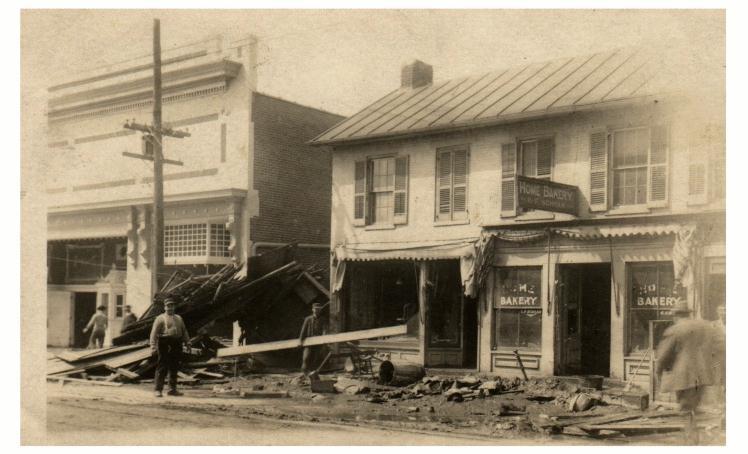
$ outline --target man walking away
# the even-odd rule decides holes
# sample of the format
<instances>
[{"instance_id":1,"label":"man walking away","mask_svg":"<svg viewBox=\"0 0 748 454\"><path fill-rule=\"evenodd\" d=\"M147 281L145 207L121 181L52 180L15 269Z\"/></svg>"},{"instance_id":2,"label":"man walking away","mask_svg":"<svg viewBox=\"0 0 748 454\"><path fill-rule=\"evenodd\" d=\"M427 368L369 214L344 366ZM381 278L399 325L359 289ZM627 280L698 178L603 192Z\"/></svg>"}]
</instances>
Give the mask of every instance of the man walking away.
<instances>
[{"instance_id":1,"label":"man walking away","mask_svg":"<svg viewBox=\"0 0 748 454\"><path fill-rule=\"evenodd\" d=\"M321 315L322 305L315 302L312 306L312 315L306 317L301 328L299 339L302 343L305 338L315 336L323 335L327 333L327 326L326 321ZM312 370L312 366L318 364L321 360L320 356L324 349L324 346L311 346L303 348L301 371L305 377Z\"/></svg>"},{"instance_id":2,"label":"man walking away","mask_svg":"<svg viewBox=\"0 0 748 454\"><path fill-rule=\"evenodd\" d=\"M125 309L125 313L122 324L121 329L122 332L124 332L128 326L132 324L136 321L137 321L137 317L131 312L131 306L126 304Z\"/></svg>"},{"instance_id":3,"label":"man walking away","mask_svg":"<svg viewBox=\"0 0 748 454\"><path fill-rule=\"evenodd\" d=\"M689 425L690 437L696 437L693 425L693 416L701 401L705 387L719 385L719 372L724 355L725 336L708 321L689 318L690 310L685 301L677 301L673 309L674 324L665 330L657 349L656 374L661 383L660 392L675 392L680 410L689 412L691 421ZM663 375L665 371L670 372Z\"/></svg>"},{"instance_id":4,"label":"man walking away","mask_svg":"<svg viewBox=\"0 0 748 454\"><path fill-rule=\"evenodd\" d=\"M165 313L160 314L154 321L150 336L150 344L153 354L158 354L158 359L155 380L155 397L161 397L166 375L168 373L169 390L167 394L174 396L183 395L177 389L177 375L180 365L183 344L190 348L189 336L185 325L181 317L175 314L176 301L170 297L164 301Z\"/></svg>"},{"instance_id":5,"label":"man walking away","mask_svg":"<svg viewBox=\"0 0 748 454\"><path fill-rule=\"evenodd\" d=\"M102 348L103 347L108 321L105 311L107 306L101 305L97 307L97 312L93 315L83 331L85 333L92 329L91 335L89 340L88 349Z\"/></svg>"}]
</instances>

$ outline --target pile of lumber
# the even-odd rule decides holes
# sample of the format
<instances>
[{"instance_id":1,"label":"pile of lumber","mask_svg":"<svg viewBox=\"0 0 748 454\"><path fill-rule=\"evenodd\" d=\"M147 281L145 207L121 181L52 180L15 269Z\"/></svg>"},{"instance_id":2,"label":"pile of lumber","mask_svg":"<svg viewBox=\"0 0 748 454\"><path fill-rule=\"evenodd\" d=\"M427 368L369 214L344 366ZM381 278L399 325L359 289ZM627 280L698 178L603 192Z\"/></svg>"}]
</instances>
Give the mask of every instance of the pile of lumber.
<instances>
[{"instance_id":1,"label":"pile of lumber","mask_svg":"<svg viewBox=\"0 0 748 454\"><path fill-rule=\"evenodd\" d=\"M680 411L627 411L601 416L574 417L559 419L538 418L533 421L533 426L537 429L554 433L561 433L569 435L580 435L592 437L601 437L630 436L681 431L685 431L692 427L701 429L719 425L720 421L719 416L706 414L698 416L692 422L688 412Z\"/></svg>"},{"instance_id":2,"label":"pile of lumber","mask_svg":"<svg viewBox=\"0 0 748 454\"><path fill-rule=\"evenodd\" d=\"M156 365L156 359L147 343L137 343L128 345L89 350L73 351L65 351L52 355L47 362L47 381L79 382L115 386L125 383L147 381L153 378ZM207 336L198 336L192 339L193 348L184 352L184 364L180 373L180 382L187 383L196 382L200 379L223 379L226 362L214 360L215 352L224 345Z\"/></svg>"}]
</instances>

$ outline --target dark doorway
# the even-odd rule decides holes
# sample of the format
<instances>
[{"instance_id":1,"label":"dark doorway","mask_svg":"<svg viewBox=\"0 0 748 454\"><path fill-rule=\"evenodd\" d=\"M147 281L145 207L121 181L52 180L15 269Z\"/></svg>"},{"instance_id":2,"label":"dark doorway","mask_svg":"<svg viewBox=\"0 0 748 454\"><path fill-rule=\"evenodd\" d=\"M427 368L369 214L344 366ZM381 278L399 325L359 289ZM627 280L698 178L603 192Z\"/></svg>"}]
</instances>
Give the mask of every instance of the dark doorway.
<instances>
[{"instance_id":1,"label":"dark doorway","mask_svg":"<svg viewBox=\"0 0 748 454\"><path fill-rule=\"evenodd\" d=\"M426 366L444 368L475 368L477 363L477 349L478 321L476 300L464 297L458 260L442 260L431 262L429 272L429 285L426 333Z\"/></svg>"},{"instance_id":2,"label":"dark doorway","mask_svg":"<svg viewBox=\"0 0 748 454\"><path fill-rule=\"evenodd\" d=\"M609 376L610 366L610 309L611 303L610 264L576 264L574 265L561 265L559 270L561 278L557 291L559 305L557 314L558 322L556 332L556 374L560 375L589 374Z\"/></svg>"},{"instance_id":3,"label":"dark doorway","mask_svg":"<svg viewBox=\"0 0 748 454\"><path fill-rule=\"evenodd\" d=\"M76 292L74 300L74 318L73 327L74 331L73 335L74 343L73 347L80 348L87 348L91 332L83 333L83 330L93 315L96 311L96 304L97 294L94 292Z\"/></svg>"},{"instance_id":4,"label":"dark doorway","mask_svg":"<svg viewBox=\"0 0 748 454\"><path fill-rule=\"evenodd\" d=\"M463 297L463 368L473 369L477 368L478 323L478 307L476 298Z\"/></svg>"}]
</instances>

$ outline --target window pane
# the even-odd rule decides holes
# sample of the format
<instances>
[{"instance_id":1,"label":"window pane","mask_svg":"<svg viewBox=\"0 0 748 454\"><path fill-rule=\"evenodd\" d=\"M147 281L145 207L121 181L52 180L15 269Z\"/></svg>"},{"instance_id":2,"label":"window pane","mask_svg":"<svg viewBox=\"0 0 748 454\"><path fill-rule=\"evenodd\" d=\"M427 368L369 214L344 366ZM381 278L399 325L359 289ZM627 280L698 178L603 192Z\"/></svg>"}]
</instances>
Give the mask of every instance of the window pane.
<instances>
[{"instance_id":1,"label":"window pane","mask_svg":"<svg viewBox=\"0 0 748 454\"><path fill-rule=\"evenodd\" d=\"M614 166L625 166L648 165L649 133L648 129L637 129L635 130L618 131L614 133L613 160Z\"/></svg>"},{"instance_id":2,"label":"window pane","mask_svg":"<svg viewBox=\"0 0 748 454\"><path fill-rule=\"evenodd\" d=\"M498 314L498 345L502 347L516 347L519 341L519 311L513 310L499 310L495 312Z\"/></svg>"},{"instance_id":3,"label":"window pane","mask_svg":"<svg viewBox=\"0 0 748 454\"><path fill-rule=\"evenodd\" d=\"M541 335L541 319L542 311L538 309L524 309L519 311L519 338L517 346L529 349L538 350L540 349Z\"/></svg>"},{"instance_id":4,"label":"window pane","mask_svg":"<svg viewBox=\"0 0 748 454\"><path fill-rule=\"evenodd\" d=\"M203 223L199 224L167 225L164 228L164 258L205 256L207 253L207 224Z\"/></svg>"},{"instance_id":5,"label":"window pane","mask_svg":"<svg viewBox=\"0 0 748 454\"><path fill-rule=\"evenodd\" d=\"M211 224L210 235L210 250L209 255L213 257L230 257L229 248L231 237L229 230L226 228L225 224Z\"/></svg>"},{"instance_id":6,"label":"window pane","mask_svg":"<svg viewBox=\"0 0 748 454\"><path fill-rule=\"evenodd\" d=\"M630 313L630 326L629 347L630 353L643 352L647 350L649 342L649 336L648 332L649 328L649 320L654 320L658 319L657 315L657 311L651 310L632 310Z\"/></svg>"},{"instance_id":7,"label":"window pane","mask_svg":"<svg viewBox=\"0 0 748 454\"><path fill-rule=\"evenodd\" d=\"M374 192L381 191L394 190L394 173L395 169L394 162L394 158L387 158L385 159L379 159L373 160L373 184L372 188Z\"/></svg>"},{"instance_id":8,"label":"window pane","mask_svg":"<svg viewBox=\"0 0 748 454\"><path fill-rule=\"evenodd\" d=\"M536 140L531 142L522 142L522 151L521 159L522 165L521 174L528 177L537 177L537 144Z\"/></svg>"},{"instance_id":9,"label":"window pane","mask_svg":"<svg viewBox=\"0 0 748 454\"><path fill-rule=\"evenodd\" d=\"M374 194L374 216L373 223L391 223L393 214L393 192L379 192Z\"/></svg>"}]
</instances>

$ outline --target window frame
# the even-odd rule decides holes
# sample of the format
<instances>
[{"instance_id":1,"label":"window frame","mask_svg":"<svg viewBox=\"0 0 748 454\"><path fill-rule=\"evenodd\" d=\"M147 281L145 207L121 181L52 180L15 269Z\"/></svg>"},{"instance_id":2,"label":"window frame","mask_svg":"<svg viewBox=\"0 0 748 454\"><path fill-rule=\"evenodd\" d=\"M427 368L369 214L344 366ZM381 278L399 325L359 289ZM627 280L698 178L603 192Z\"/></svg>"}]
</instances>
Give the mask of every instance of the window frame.
<instances>
[{"instance_id":1,"label":"window frame","mask_svg":"<svg viewBox=\"0 0 748 454\"><path fill-rule=\"evenodd\" d=\"M652 150L652 126L648 125L620 128L614 128L609 130L609 146L608 155L610 177L609 180L609 189L611 197L610 209L614 209L624 207L645 207L649 205L650 173L653 164L650 162ZM615 140L616 134L631 131L638 131L640 130L646 130L647 145L646 162L640 165L625 165L617 167L615 163ZM617 171L622 171L645 168L645 173L644 202L631 204L616 204L616 188L615 184Z\"/></svg>"},{"instance_id":2,"label":"window frame","mask_svg":"<svg viewBox=\"0 0 748 454\"><path fill-rule=\"evenodd\" d=\"M469 144L454 145L436 148L435 153L434 167L435 171L434 205L434 223L464 223L469 221L469 197L470 163L471 153ZM440 192L443 188L440 182L440 171L441 155L447 153L450 155L449 211L444 213L440 212ZM465 151L465 179L464 184L455 183L455 153ZM455 211L455 187L464 187L465 195L464 210L460 211Z\"/></svg>"},{"instance_id":3,"label":"window frame","mask_svg":"<svg viewBox=\"0 0 748 454\"><path fill-rule=\"evenodd\" d=\"M371 230L393 228L397 225L407 224L407 220L409 208L410 160L408 155L396 153L383 154L363 157L354 161L353 201L352 212L352 226L357 227L364 227ZM373 179L375 161L391 160L392 167L391 183L386 191L375 191ZM378 222L374 219L376 212L376 194L384 194L391 193L391 207L389 211L390 219ZM363 178L361 182L364 191L359 191L357 187L358 181L358 164L363 164ZM403 167L403 180L398 180L398 160ZM403 212L397 212L398 204L398 197L401 197L402 208ZM363 217L358 217L357 211L360 196L361 209Z\"/></svg>"},{"instance_id":4,"label":"window frame","mask_svg":"<svg viewBox=\"0 0 748 454\"><path fill-rule=\"evenodd\" d=\"M218 265L232 263L233 259L232 255L229 249L232 239L233 233L226 225L228 221L226 218L208 218L210 219L190 220L177 220L166 222L164 226L164 230L162 239L163 243L163 257L164 265L213 264ZM187 225L205 226L205 241L204 254L200 255L169 255L167 236L168 227L189 226ZM212 255L216 238L213 233L213 225L222 225L228 235L221 233L221 239L225 241L227 239L225 255Z\"/></svg>"},{"instance_id":5,"label":"window frame","mask_svg":"<svg viewBox=\"0 0 748 454\"><path fill-rule=\"evenodd\" d=\"M501 266L493 268L494 276L491 305L492 313L492 350L509 350L520 349L533 352L540 352L542 349L543 327L543 265L525 265L521 266ZM505 307L507 308L497 307L497 298L501 296L499 274L502 269L536 271L538 274L537 280L538 284L537 294L538 304L533 306ZM517 345L520 338L521 316L524 311L532 311L537 312L538 320L538 333L537 346L535 347ZM501 345L499 329L500 329L502 312L516 314L517 316L517 338L514 345Z\"/></svg>"},{"instance_id":6,"label":"window frame","mask_svg":"<svg viewBox=\"0 0 748 454\"><path fill-rule=\"evenodd\" d=\"M633 312L656 311L655 317L649 320L672 320L672 313L668 314L663 314L671 309L663 309L658 305L656 309L646 308L635 308L634 303L635 295L633 286L634 282L634 274L635 268L642 267L653 267L657 269L657 285L660 286L660 267L670 266L670 271L673 272L673 283L674 281L674 273L672 261L645 261L641 262L630 262L626 263L627 301L625 312L626 321L625 326L625 352L626 356L634 356L643 355L646 350L634 350L633 341ZM649 335L648 331L646 337L648 343ZM668 291L672 294L672 288ZM662 297L658 294L657 298ZM685 299L685 296L680 297Z\"/></svg>"}]
</instances>

